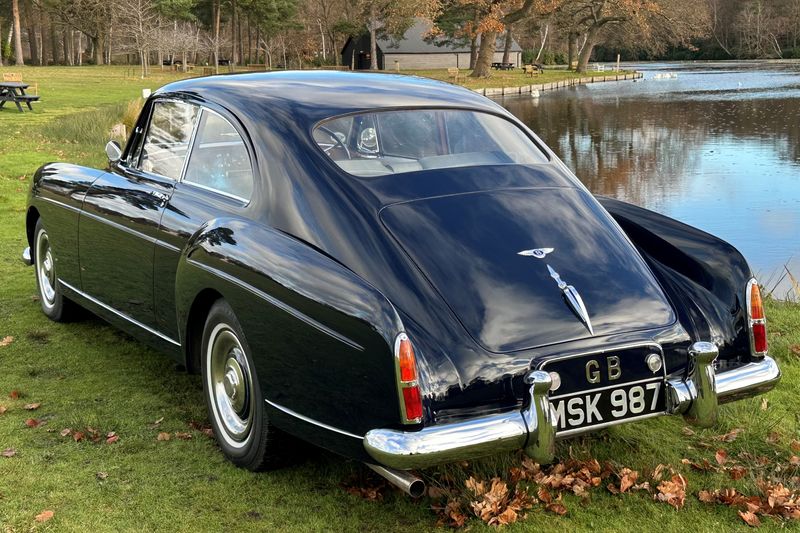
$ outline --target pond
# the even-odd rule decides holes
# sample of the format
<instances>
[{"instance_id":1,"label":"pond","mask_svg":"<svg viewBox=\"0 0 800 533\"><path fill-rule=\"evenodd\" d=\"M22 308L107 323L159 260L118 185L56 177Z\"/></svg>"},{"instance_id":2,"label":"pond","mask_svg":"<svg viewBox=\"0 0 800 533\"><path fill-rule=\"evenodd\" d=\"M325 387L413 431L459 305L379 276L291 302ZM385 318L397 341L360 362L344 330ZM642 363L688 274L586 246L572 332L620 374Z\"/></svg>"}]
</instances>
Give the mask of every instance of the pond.
<instances>
[{"instance_id":1,"label":"pond","mask_svg":"<svg viewBox=\"0 0 800 533\"><path fill-rule=\"evenodd\" d=\"M543 93L539 99L523 96L505 99L502 104L539 134L593 193L617 198L663 213L723 238L743 252L760 281L777 298L797 299L787 269L800 282L800 62L722 62L714 63L667 63L627 64L623 68L643 71L643 80L593 84Z\"/></svg>"}]
</instances>

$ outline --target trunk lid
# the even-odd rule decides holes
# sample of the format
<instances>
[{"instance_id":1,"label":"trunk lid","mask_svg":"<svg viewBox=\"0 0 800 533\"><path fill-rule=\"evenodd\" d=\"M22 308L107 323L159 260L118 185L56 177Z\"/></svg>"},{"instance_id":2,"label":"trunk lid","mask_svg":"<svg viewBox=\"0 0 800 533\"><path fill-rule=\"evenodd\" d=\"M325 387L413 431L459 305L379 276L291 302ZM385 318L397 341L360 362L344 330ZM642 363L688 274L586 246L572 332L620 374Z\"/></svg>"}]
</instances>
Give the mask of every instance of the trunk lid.
<instances>
[{"instance_id":1,"label":"trunk lid","mask_svg":"<svg viewBox=\"0 0 800 533\"><path fill-rule=\"evenodd\" d=\"M628 239L593 197L582 189L567 187L541 187L473 192L414 200L391 205L381 210L381 220L448 304L472 338L487 350L497 353L510 352L584 338L667 326L675 321L674 312L649 269ZM569 287L574 287L585 313ZM554 274L564 283L559 286Z\"/></svg>"}]
</instances>

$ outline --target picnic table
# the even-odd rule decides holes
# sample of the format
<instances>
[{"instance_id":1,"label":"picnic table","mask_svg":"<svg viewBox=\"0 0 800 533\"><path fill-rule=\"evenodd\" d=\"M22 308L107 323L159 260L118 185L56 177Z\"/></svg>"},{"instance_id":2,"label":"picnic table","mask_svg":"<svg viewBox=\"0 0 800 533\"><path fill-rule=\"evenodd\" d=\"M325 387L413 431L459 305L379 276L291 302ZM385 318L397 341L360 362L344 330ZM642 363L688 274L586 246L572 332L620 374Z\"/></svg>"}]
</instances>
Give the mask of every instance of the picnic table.
<instances>
[{"instance_id":1,"label":"picnic table","mask_svg":"<svg viewBox=\"0 0 800 533\"><path fill-rule=\"evenodd\" d=\"M0 109L2 109L6 102L14 102L20 112L23 112L22 103L26 104L29 109L32 110L31 102L39 100L39 96L31 95L26 95L25 90L30 86L26 83L22 82L0 81Z\"/></svg>"},{"instance_id":2,"label":"picnic table","mask_svg":"<svg viewBox=\"0 0 800 533\"><path fill-rule=\"evenodd\" d=\"M498 62L494 62L490 65L496 70L513 70L514 68L514 64L509 62L510 63Z\"/></svg>"}]
</instances>

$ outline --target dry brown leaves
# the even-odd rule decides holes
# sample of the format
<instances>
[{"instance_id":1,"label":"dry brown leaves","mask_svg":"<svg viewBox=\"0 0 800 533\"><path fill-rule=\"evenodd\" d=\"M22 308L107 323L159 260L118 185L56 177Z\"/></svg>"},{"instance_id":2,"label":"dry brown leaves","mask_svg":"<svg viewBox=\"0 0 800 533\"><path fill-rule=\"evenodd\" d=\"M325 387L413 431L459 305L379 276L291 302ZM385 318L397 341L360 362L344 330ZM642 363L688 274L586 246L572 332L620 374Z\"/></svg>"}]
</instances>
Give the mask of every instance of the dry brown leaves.
<instances>
[{"instance_id":1,"label":"dry brown leaves","mask_svg":"<svg viewBox=\"0 0 800 533\"><path fill-rule=\"evenodd\" d=\"M737 438L739 434L745 430L742 428L736 428L725 434L717 436L712 439L723 442L729 442L727 443L733 442Z\"/></svg>"},{"instance_id":2,"label":"dry brown leaves","mask_svg":"<svg viewBox=\"0 0 800 533\"><path fill-rule=\"evenodd\" d=\"M29 428L36 428L44 424L45 423L43 420L30 418L25 420L25 425Z\"/></svg>"},{"instance_id":3,"label":"dry brown leaves","mask_svg":"<svg viewBox=\"0 0 800 533\"><path fill-rule=\"evenodd\" d=\"M24 405L24 409L27 410L34 410L38 409L41 405L41 403L37 403L31 403Z\"/></svg>"},{"instance_id":4,"label":"dry brown leaves","mask_svg":"<svg viewBox=\"0 0 800 533\"><path fill-rule=\"evenodd\" d=\"M35 520L35 521L40 523L45 522L53 518L54 514L55 513L51 510L45 510L40 513L41 514L36 515Z\"/></svg>"},{"instance_id":5,"label":"dry brown leaves","mask_svg":"<svg viewBox=\"0 0 800 533\"><path fill-rule=\"evenodd\" d=\"M11 336L6 336L1 339L0 340L0 347L4 347L9 345L13 343L15 337Z\"/></svg>"},{"instance_id":6,"label":"dry brown leaves","mask_svg":"<svg viewBox=\"0 0 800 533\"><path fill-rule=\"evenodd\" d=\"M213 430L209 425L194 421L189 421L189 427L204 434L206 436L210 438L214 438L214 434ZM163 418L158 420L157 423L164 419Z\"/></svg>"},{"instance_id":7,"label":"dry brown leaves","mask_svg":"<svg viewBox=\"0 0 800 533\"><path fill-rule=\"evenodd\" d=\"M119 435L115 432L103 432L91 427L87 427L82 431L75 431L71 428L64 428L59 433L61 437L71 437L76 442L88 441L96 444L104 442L107 444L113 444L119 441Z\"/></svg>"},{"instance_id":8,"label":"dry brown leaves","mask_svg":"<svg viewBox=\"0 0 800 533\"><path fill-rule=\"evenodd\" d=\"M732 488L722 489L711 491L700 491L697 497L704 503L716 503L738 508L740 517L750 526L755 527L761 524L757 515L777 516L785 519L800 520L800 491L789 489L780 484L759 483L761 495L747 496Z\"/></svg>"},{"instance_id":9,"label":"dry brown leaves","mask_svg":"<svg viewBox=\"0 0 800 533\"><path fill-rule=\"evenodd\" d=\"M4 414L7 410L7 407L0 405L0 415Z\"/></svg>"},{"instance_id":10,"label":"dry brown leaves","mask_svg":"<svg viewBox=\"0 0 800 533\"><path fill-rule=\"evenodd\" d=\"M685 478L680 474L673 474L671 478L663 481L658 485L655 499L673 506L676 510L682 508L685 503L686 491L688 484Z\"/></svg>"},{"instance_id":11,"label":"dry brown leaves","mask_svg":"<svg viewBox=\"0 0 800 533\"><path fill-rule=\"evenodd\" d=\"M523 511L531 508L537 501L532 497L524 489L518 486L512 494L506 483L499 478L493 478L488 486L485 482L470 477L465 483L468 490L472 495L473 499L470 503L471 509L475 516L490 525L506 525L516 522L519 517L524 516Z\"/></svg>"},{"instance_id":12,"label":"dry brown leaves","mask_svg":"<svg viewBox=\"0 0 800 533\"><path fill-rule=\"evenodd\" d=\"M793 354L797 356L800 356L800 345L792 345L789 347L789 351Z\"/></svg>"},{"instance_id":13,"label":"dry brown leaves","mask_svg":"<svg viewBox=\"0 0 800 533\"><path fill-rule=\"evenodd\" d=\"M17 452L14 448L8 448L4 450L3 450L1 454L0 455L2 455L2 457L8 458L13 457L15 456Z\"/></svg>"},{"instance_id":14,"label":"dry brown leaves","mask_svg":"<svg viewBox=\"0 0 800 533\"><path fill-rule=\"evenodd\" d=\"M16 390L12 390L9 394L9 398L13 400L16 400L20 398L21 397L21 393L20 392Z\"/></svg>"}]
</instances>

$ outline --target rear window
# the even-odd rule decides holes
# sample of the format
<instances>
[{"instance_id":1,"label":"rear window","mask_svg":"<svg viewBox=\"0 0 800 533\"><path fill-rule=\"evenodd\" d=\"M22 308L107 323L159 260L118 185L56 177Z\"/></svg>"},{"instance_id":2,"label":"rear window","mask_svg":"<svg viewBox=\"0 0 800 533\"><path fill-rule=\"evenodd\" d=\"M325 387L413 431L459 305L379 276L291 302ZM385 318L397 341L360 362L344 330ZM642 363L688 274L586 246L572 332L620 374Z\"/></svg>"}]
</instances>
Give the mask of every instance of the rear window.
<instances>
[{"instance_id":1,"label":"rear window","mask_svg":"<svg viewBox=\"0 0 800 533\"><path fill-rule=\"evenodd\" d=\"M462 110L432 110L424 109L373 112L336 118L322 122L313 130L314 139L320 148L342 169L355 176L371 177L425 170L484 165L538 164L547 162L547 157L521 129L509 121L491 114Z\"/></svg>"}]
</instances>

